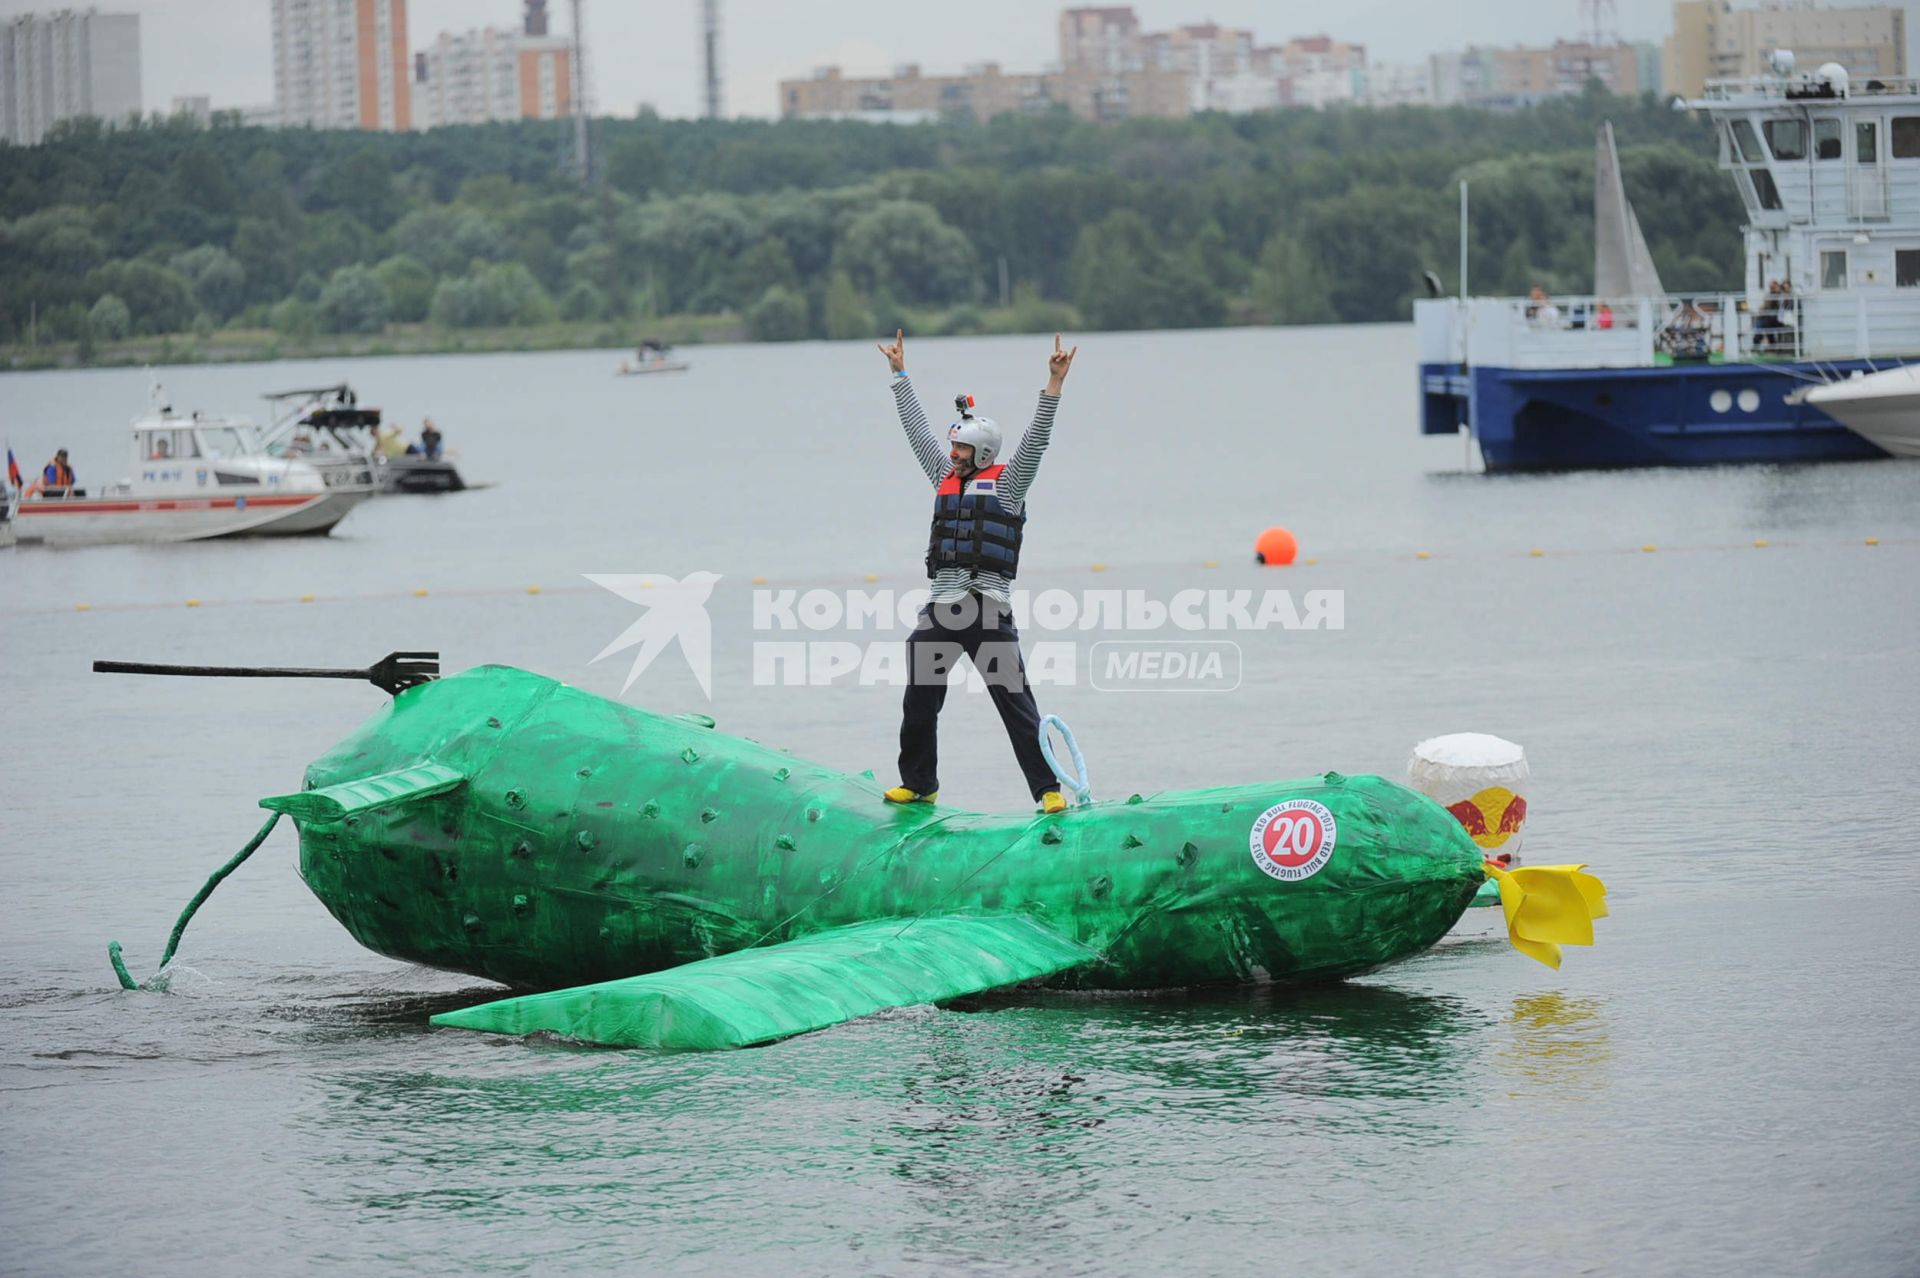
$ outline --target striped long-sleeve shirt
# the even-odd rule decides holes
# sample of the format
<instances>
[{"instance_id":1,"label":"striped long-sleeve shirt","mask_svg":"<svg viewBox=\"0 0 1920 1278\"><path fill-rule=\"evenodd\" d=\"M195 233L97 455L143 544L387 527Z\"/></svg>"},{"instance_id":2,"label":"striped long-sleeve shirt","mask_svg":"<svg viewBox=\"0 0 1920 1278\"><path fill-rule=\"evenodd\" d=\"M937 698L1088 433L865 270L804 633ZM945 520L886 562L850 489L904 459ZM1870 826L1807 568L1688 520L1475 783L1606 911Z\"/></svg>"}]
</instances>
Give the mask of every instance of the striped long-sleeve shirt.
<instances>
[{"instance_id":1,"label":"striped long-sleeve shirt","mask_svg":"<svg viewBox=\"0 0 1920 1278\"><path fill-rule=\"evenodd\" d=\"M1012 514L1022 514L1028 491L1050 440L1052 424L1060 397L1041 392L1034 419L996 484L996 499ZM906 375L893 378L893 389L902 425L918 460L936 489L953 469L949 447L936 435ZM957 566L940 568L930 585L931 602L946 602L961 599L972 591L1011 604L1011 581L1000 573Z\"/></svg>"}]
</instances>

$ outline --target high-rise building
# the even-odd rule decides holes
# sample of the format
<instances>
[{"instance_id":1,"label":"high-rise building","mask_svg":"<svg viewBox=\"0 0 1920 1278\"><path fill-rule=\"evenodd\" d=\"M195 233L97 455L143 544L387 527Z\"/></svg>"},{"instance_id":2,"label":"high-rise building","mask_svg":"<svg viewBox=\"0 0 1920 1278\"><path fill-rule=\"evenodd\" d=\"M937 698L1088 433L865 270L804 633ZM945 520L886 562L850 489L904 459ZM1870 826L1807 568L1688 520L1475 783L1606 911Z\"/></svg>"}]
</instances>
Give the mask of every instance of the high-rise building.
<instances>
[{"instance_id":1,"label":"high-rise building","mask_svg":"<svg viewBox=\"0 0 1920 1278\"><path fill-rule=\"evenodd\" d=\"M1367 87L1367 58L1365 46L1322 36L1293 38L1284 46L1264 51L1270 70L1281 81L1282 105L1318 108L1339 105L1357 105L1365 102Z\"/></svg>"},{"instance_id":2,"label":"high-rise building","mask_svg":"<svg viewBox=\"0 0 1920 1278\"><path fill-rule=\"evenodd\" d=\"M1263 59L1257 62L1253 32L1206 23L1180 27L1139 37L1138 44L1146 65L1180 73L1187 78L1191 110L1241 112L1278 106L1280 99L1277 80L1268 73Z\"/></svg>"},{"instance_id":3,"label":"high-rise building","mask_svg":"<svg viewBox=\"0 0 1920 1278\"><path fill-rule=\"evenodd\" d=\"M80 12L64 10L45 17L21 16L0 26L0 135L15 145L37 145L57 121L87 116L117 123L143 111L138 15L103 14L91 9Z\"/></svg>"},{"instance_id":4,"label":"high-rise building","mask_svg":"<svg viewBox=\"0 0 1920 1278\"><path fill-rule=\"evenodd\" d=\"M1073 7L1061 12L1059 22L1060 65L1068 72L1117 73L1139 69L1143 65L1140 44L1140 23L1131 6Z\"/></svg>"},{"instance_id":5,"label":"high-rise building","mask_svg":"<svg viewBox=\"0 0 1920 1278\"><path fill-rule=\"evenodd\" d=\"M1792 51L1799 69L1811 71L1828 62L1838 63L1860 80L1903 77L1908 74L1906 13L1898 6L1817 8L1807 4L1788 6L1776 2L1752 9L1735 9L1728 0L1674 0L1672 33L1666 38L1662 68L1663 93L1698 98L1709 80L1751 78L1766 71L1776 50Z\"/></svg>"},{"instance_id":6,"label":"high-rise building","mask_svg":"<svg viewBox=\"0 0 1920 1278\"><path fill-rule=\"evenodd\" d=\"M276 115L281 126L403 131L413 127L409 68L406 0L272 0Z\"/></svg>"},{"instance_id":7,"label":"high-rise building","mask_svg":"<svg viewBox=\"0 0 1920 1278\"><path fill-rule=\"evenodd\" d=\"M415 94L418 126L423 128L528 118L549 119L571 116L574 93L572 48L566 37L488 28L460 33L443 33L417 56ZM535 12L529 9L527 28L534 26ZM539 26L545 27L543 12Z\"/></svg>"}]
</instances>

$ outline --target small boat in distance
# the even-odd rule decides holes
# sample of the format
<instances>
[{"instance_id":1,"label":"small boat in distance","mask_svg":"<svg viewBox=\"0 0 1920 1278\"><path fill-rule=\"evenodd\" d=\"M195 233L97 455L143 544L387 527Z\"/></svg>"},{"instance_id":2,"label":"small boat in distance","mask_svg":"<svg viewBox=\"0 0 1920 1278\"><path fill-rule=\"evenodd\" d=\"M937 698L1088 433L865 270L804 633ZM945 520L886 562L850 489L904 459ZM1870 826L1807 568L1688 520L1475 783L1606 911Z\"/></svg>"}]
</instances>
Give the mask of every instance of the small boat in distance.
<instances>
[{"instance_id":1,"label":"small boat in distance","mask_svg":"<svg viewBox=\"0 0 1920 1278\"><path fill-rule=\"evenodd\" d=\"M1824 412L1895 457L1920 457L1920 363L1814 386L1798 393L1802 400Z\"/></svg>"},{"instance_id":2,"label":"small boat in distance","mask_svg":"<svg viewBox=\"0 0 1920 1278\"><path fill-rule=\"evenodd\" d=\"M624 361L616 372L617 376L628 376L686 371L691 365L685 361L671 360L672 347L647 339L637 348L635 361Z\"/></svg>"},{"instance_id":3,"label":"small boat in distance","mask_svg":"<svg viewBox=\"0 0 1920 1278\"><path fill-rule=\"evenodd\" d=\"M14 504L11 521L18 543L57 546L170 543L247 536L325 535L373 491L368 486L330 486L316 469L300 461L268 457L259 450L253 424L179 413L163 403L156 385L153 411L131 424L131 476L95 488L81 483L60 494L27 492Z\"/></svg>"}]
</instances>

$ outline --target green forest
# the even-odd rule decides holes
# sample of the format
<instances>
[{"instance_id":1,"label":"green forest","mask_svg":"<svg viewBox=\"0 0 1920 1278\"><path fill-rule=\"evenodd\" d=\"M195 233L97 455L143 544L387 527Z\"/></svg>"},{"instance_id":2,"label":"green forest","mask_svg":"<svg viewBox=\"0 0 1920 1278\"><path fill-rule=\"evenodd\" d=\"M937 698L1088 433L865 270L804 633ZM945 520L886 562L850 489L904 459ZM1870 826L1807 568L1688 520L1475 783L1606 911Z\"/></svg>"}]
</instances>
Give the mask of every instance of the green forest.
<instances>
[{"instance_id":1,"label":"green forest","mask_svg":"<svg viewBox=\"0 0 1920 1278\"><path fill-rule=\"evenodd\" d=\"M41 147L0 147L0 344L86 362L127 340L165 338L218 347L221 334L254 334L295 346L331 335L457 340L468 334L504 346L556 328L607 345L639 335L721 333L767 340L865 337L904 325L923 334L1405 320L1426 269L1457 287L1457 181L1471 181L1474 292L1583 292L1591 286L1593 137L1601 120L1614 121L1627 186L1667 286L1685 292L1738 284L1740 207L1703 123L1653 100L1612 98L1594 89L1520 113L1427 109L1295 111L1094 126L1062 114L928 125L595 119L592 179L575 174L566 122L524 122L393 135L161 121L120 129L72 121Z\"/></svg>"}]
</instances>

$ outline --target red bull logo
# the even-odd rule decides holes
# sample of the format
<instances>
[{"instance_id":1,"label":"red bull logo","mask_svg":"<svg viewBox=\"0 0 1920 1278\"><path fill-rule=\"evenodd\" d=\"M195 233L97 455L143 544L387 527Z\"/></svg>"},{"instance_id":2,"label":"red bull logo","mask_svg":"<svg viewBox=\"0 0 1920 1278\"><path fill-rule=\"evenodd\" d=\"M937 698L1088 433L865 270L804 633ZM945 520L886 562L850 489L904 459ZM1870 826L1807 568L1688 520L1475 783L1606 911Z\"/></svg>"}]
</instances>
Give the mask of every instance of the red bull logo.
<instances>
[{"instance_id":1,"label":"red bull logo","mask_svg":"<svg viewBox=\"0 0 1920 1278\"><path fill-rule=\"evenodd\" d=\"M1500 786L1492 786L1482 790L1470 797L1448 806L1447 810L1458 820L1477 846L1489 850L1498 848L1520 831L1526 818L1527 806L1525 799Z\"/></svg>"},{"instance_id":2,"label":"red bull logo","mask_svg":"<svg viewBox=\"0 0 1920 1278\"><path fill-rule=\"evenodd\" d=\"M1264 811L1252 826L1249 839L1250 850L1256 865L1268 876L1283 881L1298 881L1313 876L1328 862L1337 842L1337 827L1332 813L1326 806L1313 800L1295 799L1276 804Z\"/></svg>"}]
</instances>

